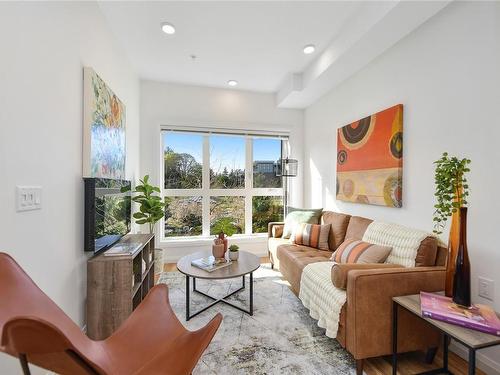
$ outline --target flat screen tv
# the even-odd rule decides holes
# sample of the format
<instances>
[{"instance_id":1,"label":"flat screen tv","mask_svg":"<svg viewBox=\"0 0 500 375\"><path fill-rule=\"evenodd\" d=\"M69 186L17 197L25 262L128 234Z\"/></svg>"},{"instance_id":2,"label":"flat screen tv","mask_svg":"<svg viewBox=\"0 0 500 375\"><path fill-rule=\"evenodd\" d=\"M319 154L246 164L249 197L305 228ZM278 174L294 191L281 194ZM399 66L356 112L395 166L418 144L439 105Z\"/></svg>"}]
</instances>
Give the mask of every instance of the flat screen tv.
<instances>
[{"instance_id":1,"label":"flat screen tv","mask_svg":"<svg viewBox=\"0 0 500 375\"><path fill-rule=\"evenodd\" d=\"M84 178L85 192L85 218L84 233L85 231L84 250L96 253L110 247L130 231L131 221L131 185L130 181L98 178Z\"/></svg>"}]
</instances>

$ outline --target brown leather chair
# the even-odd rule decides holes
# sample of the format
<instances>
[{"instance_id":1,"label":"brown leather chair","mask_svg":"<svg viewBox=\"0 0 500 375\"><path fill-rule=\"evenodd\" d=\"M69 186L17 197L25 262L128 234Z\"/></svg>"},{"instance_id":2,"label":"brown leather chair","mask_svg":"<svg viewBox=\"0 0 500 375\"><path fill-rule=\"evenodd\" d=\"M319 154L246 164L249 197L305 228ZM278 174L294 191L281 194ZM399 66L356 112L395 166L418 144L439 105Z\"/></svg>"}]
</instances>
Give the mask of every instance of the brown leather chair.
<instances>
[{"instance_id":1,"label":"brown leather chair","mask_svg":"<svg viewBox=\"0 0 500 375\"><path fill-rule=\"evenodd\" d=\"M166 285L156 285L149 293L145 299L125 322L112 336L102 341L93 341L83 334L79 327L45 294L38 287L13 259L5 253L0 253L0 351L4 352L20 359L24 373L29 374L28 362L60 374L80 375L78 374L121 375L190 374L215 334L222 320L222 316L218 313L205 327L193 332L186 330L176 317L168 302L168 289Z\"/></svg>"}]
</instances>

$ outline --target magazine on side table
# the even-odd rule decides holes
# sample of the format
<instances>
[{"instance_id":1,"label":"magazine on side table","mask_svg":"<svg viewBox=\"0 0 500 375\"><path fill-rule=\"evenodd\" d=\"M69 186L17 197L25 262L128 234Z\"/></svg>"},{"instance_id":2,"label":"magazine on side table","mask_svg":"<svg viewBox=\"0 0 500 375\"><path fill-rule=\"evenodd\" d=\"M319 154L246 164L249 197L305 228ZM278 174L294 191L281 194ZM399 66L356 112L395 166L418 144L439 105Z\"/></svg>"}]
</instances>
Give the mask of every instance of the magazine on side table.
<instances>
[{"instance_id":1,"label":"magazine on side table","mask_svg":"<svg viewBox=\"0 0 500 375\"><path fill-rule=\"evenodd\" d=\"M422 316L442 321L448 323L483 332L493 335L500 336L500 320L492 308L486 305L476 304L469 308L465 308L455 304L451 298L434 293L420 292L421 304L421 310Z\"/></svg>"},{"instance_id":2,"label":"magazine on side table","mask_svg":"<svg viewBox=\"0 0 500 375\"><path fill-rule=\"evenodd\" d=\"M226 267L232 264L232 261L224 258L218 259L213 256L208 257L195 259L191 261L191 265L195 267L199 268L208 272L212 272L219 269Z\"/></svg>"}]
</instances>

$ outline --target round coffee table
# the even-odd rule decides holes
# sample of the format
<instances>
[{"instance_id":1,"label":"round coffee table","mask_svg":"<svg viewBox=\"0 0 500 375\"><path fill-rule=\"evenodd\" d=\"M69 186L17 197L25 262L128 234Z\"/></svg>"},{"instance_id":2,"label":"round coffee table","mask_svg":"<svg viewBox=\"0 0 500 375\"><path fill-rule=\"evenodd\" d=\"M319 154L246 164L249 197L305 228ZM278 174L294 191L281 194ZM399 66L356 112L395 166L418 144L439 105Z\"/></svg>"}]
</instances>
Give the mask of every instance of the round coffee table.
<instances>
[{"instance_id":1,"label":"round coffee table","mask_svg":"<svg viewBox=\"0 0 500 375\"><path fill-rule=\"evenodd\" d=\"M211 272L200 269L191 265L191 261L196 259L208 257L212 255L210 251L206 251L183 256L177 263L177 269L186 276L186 319L187 321L220 302L224 303L252 316L253 314L253 272L260 267L260 261L258 257L250 253L243 251L239 251L239 257L237 261L233 261L231 265ZM213 280L228 279L242 277L242 286L236 290L228 294L221 298L217 298L209 295L196 289L196 278ZM213 302L193 314L190 314L190 278L193 278L193 292L203 295L213 300ZM249 293L249 311L228 301L226 299L245 288L245 276L249 273Z\"/></svg>"}]
</instances>

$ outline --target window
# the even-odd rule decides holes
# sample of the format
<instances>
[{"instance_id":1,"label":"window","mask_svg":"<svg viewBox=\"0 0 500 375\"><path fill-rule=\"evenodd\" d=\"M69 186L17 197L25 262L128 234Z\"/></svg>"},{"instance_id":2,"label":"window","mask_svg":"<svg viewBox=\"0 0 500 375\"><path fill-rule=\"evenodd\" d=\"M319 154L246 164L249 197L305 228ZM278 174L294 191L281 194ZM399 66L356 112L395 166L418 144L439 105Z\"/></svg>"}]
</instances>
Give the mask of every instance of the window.
<instances>
[{"instance_id":1,"label":"window","mask_svg":"<svg viewBox=\"0 0 500 375\"><path fill-rule=\"evenodd\" d=\"M163 226L163 238L207 236L215 235L229 226L238 234L266 233L268 222L283 220L283 198L282 179L276 176L277 161L281 158L282 142L287 141L278 137L261 137L238 134L229 134L194 132L186 132L167 130L162 132L163 194L166 204Z\"/></svg>"}]
</instances>

